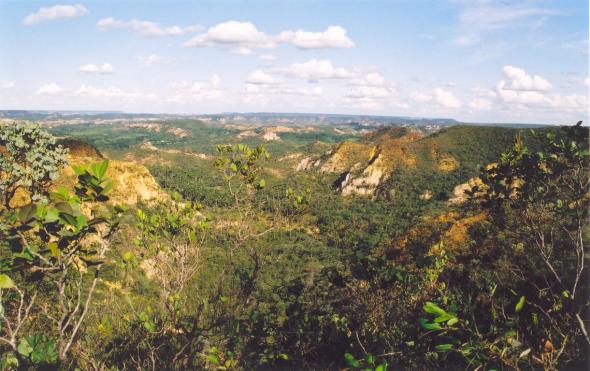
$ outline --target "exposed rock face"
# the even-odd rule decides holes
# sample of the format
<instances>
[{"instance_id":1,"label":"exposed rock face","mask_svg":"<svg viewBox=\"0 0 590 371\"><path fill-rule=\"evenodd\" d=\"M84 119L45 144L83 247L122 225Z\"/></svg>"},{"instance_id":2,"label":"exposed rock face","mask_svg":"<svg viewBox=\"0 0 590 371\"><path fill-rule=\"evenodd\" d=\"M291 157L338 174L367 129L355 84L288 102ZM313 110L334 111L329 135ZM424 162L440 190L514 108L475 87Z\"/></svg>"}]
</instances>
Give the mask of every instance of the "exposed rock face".
<instances>
[{"instance_id":1,"label":"exposed rock face","mask_svg":"<svg viewBox=\"0 0 590 371\"><path fill-rule=\"evenodd\" d=\"M448 200L448 205L458 205L462 204L467 201L468 197L465 191L469 191L476 185L481 187L483 184L477 176L468 180L468 182L457 185L453 190L453 197Z\"/></svg>"},{"instance_id":2,"label":"exposed rock face","mask_svg":"<svg viewBox=\"0 0 590 371\"><path fill-rule=\"evenodd\" d=\"M381 154L377 154L367 167L362 171L361 175L356 177L348 176L341 184L340 188L343 195L349 195L354 194L370 196L375 194L375 191L380 184L388 178L390 174L387 170L390 166L386 163L385 156Z\"/></svg>"},{"instance_id":3,"label":"exposed rock face","mask_svg":"<svg viewBox=\"0 0 590 371\"><path fill-rule=\"evenodd\" d=\"M138 201L149 202L159 200L165 200L169 198L168 194L162 190L145 166L138 163L122 161L110 160L106 175L113 183L113 189L109 195L109 202L116 204L136 205ZM71 166L63 170L62 175L55 184L58 186L63 185L69 188L75 184L76 180L76 176ZM83 158L70 160L70 165L90 164L96 161L95 159Z\"/></svg>"},{"instance_id":4,"label":"exposed rock face","mask_svg":"<svg viewBox=\"0 0 590 371\"><path fill-rule=\"evenodd\" d=\"M168 199L169 197L167 193L163 191L149 172L146 167L136 162L109 160L109 166L105 175L113 182L113 189L109 196L111 203L133 205L139 201L146 202ZM73 187L76 181L76 176L71 166L76 165L90 164L96 162L102 161L103 157L97 149L91 145L82 141L73 139L62 139L58 142L71 150L70 151L68 160L69 166L63 170L61 176L56 182L55 187L66 186L69 190ZM146 146L158 149L147 141Z\"/></svg>"},{"instance_id":5,"label":"exposed rock face","mask_svg":"<svg viewBox=\"0 0 590 371\"><path fill-rule=\"evenodd\" d=\"M350 172L344 179L339 187L343 195L350 195L354 194L368 196L375 196L378 187L390 177L393 172L397 170L400 166L411 167L415 166L417 161L416 156L410 148L410 144L422 138L422 134L411 130L396 128L381 132L373 133L367 137L372 145L364 144L364 150L356 149L357 157L366 158L358 168L363 170L357 172L355 168L350 168ZM340 152L338 148L334 152L336 153ZM358 145L363 145L363 143L355 143ZM332 168L338 169L337 165ZM332 158L336 157L332 154Z\"/></svg>"},{"instance_id":6,"label":"exposed rock face","mask_svg":"<svg viewBox=\"0 0 590 371\"><path fill-rule=\"evenodd\" d=\"M103 157L99 150L90 144L76 139L68 138L58 139L57 143L64 147L69 149L69 155L72 157L84 157L101 158Z\"/></svg>"},{"instance_id":7,"label":"exposed rock face","mask_svg":"<svg viewBox=\"0 0 590 371\"><path fill-rule=\"evenodd\" d=\"M270 131L264 133L262 138L266 141L279 141L282 139L274 132Z\"/></svg>"},{"instance_id":8,"label":"exposed rock face","mask_svg":"<svg viewBox=\"0 0 590 371\"><path fill-rule=\"evenodd\" d=\"M311 157L305 157L296 165L294 169L297 171L305 171L310 170L315 167L319 166L321 160L317 158Z\"/></svg>"},{"instance_id":9,"label":"exposed rock face","mask_svg":"<svg viewBox=\"0 0 590 371\"><path fill-rule=\"evenodd\" d=\"M190 136L190 134L185 130L181 128L171 128L165 131L174 135L179 138L184 138Z\"/></svg>"},{"instance_id":10,"label":"exposed rock face","mask_svg":"<svg viewBox=\"0 0 590 371\"><path fill-rule=\"evenodd\" d=\"M439 149L434 149L431 151L431 155L434 161L436 161L437 169L444 172L449 172L453 171L459 167L459 163L454 157L449 154L445 153L440 153Z\"/></svg>"},{"instance_id":11,"label":"exposed rock face","mask_svg":"<svg viewBox=\"0 0 590 371\"><path fill-rule=\"evenodd\" d=\"M376 147L362 143L348 141L344 141L336 146L332 151L328 152L325 156L325 160L320 169L321 172L334 173L341 173L350 169L352 165L358 162L363 162L365 163L373 157Z\"/></svg>"},{"instance_id":12,"label":"exposed rock face","mask_svg":"<svg viewBox=\"0 0 590 371\"><path fill-rule=\"evenodd\" d=\"M430 190L426 190L426 191L422 193L419 197L422 200L426 201L432 199L433 195L431 191Z\"/></svg>"}]
</instances>

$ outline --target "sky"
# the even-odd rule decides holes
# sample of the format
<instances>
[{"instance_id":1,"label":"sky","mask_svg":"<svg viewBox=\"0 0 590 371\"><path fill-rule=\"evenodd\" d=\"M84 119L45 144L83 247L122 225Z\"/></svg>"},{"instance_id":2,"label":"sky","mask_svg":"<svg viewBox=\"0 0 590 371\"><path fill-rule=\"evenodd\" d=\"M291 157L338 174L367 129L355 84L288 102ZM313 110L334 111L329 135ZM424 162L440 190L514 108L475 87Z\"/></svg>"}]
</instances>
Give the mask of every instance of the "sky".
<instances>
[{"instance_id":1,"label":"sky","mask_svg":"<svg viewBox=\"0 0 590 371\"><path fill-rule=\"evenodd\" d=\"M229 112L297 112L359 114L455 118L465 122L572 123L589 119L589 67L588 56L589 17L588 0L447 0L429 1L319 0L101 1L56 2L0 0L0 109L79 110L120 110L128 112L195 114Z\"/></svg>"}]
</instances>

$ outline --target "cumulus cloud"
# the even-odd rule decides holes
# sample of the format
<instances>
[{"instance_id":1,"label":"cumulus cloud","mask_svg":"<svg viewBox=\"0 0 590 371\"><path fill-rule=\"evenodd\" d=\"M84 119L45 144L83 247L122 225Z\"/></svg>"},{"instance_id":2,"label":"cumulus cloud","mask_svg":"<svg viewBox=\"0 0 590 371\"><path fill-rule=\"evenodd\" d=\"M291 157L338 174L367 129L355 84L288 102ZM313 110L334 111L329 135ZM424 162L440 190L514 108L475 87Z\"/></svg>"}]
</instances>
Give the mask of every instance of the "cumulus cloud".
<instances>
[{"instance_id":1,"label":"cumulus cloud","mask_svg":"<svg viewBox=\"0 0 590 371\"><path fill-rule=\"evenodd\" d=\"M108 63L104 63L102 64L86 64L79 67L79 71L85 74L97 74L104 75L111 74L113 71L112 65Z\"/></svg>"},{"instance_id":2,"label":"cumulus cloud","mask_svg":"<svg viewBox=\"0 0 590 371\"><path fill-rule=\"evenodd\" d=\"M567 110L583 111L587 111L589 102L588 97L578 94L563 95L558 93L550 94L540 91L522 91L510 89L506 87L506 82L502 80L497 83L496 90L499 97L504 103L511 105L516 105L528 107L545 108L551 108Z\"/></svg>"},{"instance_id":3,"label":"cumulus cloud","mask_svg":"<svg viewBox=\"0 0 590 371\"><path fill-rule=\"evenodd\" d=\"M458 2L465 5L459 13L458 19L462 25L474 29L490 31L532 23L536 23L539 18L544 18L550 15L555 14L554 10L532 5L535 4L527 1L520 2L518 1L511 2L477 1L468 0Z\"/></svg>"},{"instance_id":4,"label":"cumulus cloud","mask_svg":"<svg viewBox=\"0 0 590 371\"><path fill-rule=\"evenodd\" d=\"M133 30L137 34L141 36L148 37L180 36L190 33L199 31L202 27L195 25L184 27L174 26L166 27L162 27L159 23L148 21L133 19L129 21L124 21L116 19L112 17L101 19L95 24L99 31L108 31L112 29L117 29L128 28Z\"/></svg>"},{"instance_id":5,"label":"cumulus cloud","mask_svg":"<svg viewBox=\"0 0 590 371\"><path fill-rule=\"evenodd\" d=\"M268 85L272 84L276 84L279 82L269 74L261 70L256 70L249 75L246 80L246 83L250 84L259 85L267 84Z\"/></svg>"},{"instance_id":6,"label":"cumulus cloud","mask_svg":"<svg viewBox=\"0 0 590 371\"><path fill-rule=\"evenodd\" d=\"M350 85L368 86L383 86L388 84L383 76L376 72L369 72L361 77L351 80Z\"/></svg>"},{"instance_id":7,"label":"cumulus cloud","mask_svg":"<svg viewBox=\"0 0 590 371\"><path fill-rule=\"evenodd\" d=\"M41 95L55 95L73 97L106 98L104 99L122 99L130 101L143 100L152 100L158 98L153 94L146 94L139 91L127 91L117 87L111 86L106 88L96 87L91 85L83 84L76 89L68 88L63 88L54 82L49 84L43 85L37 90L36 94Z\"/></svg>"},{"instance_id":8,"label":"cumulus cloud","mask_svg":"<svg viewBox=\"0 0 590 371\"><path fill-rule=\"evenodd\" d=\"M349 88L344 97L347 103L359 108L374 111L382 110L386 106L394 106L398 108L407 108L407 104L398 100L398 93L394 83L387 81L382 75L377 72L370 72L361 76L357 76L348 82Z\"/></svg>"},{"instance_id":9,"label":"cumulus cloud","mask_svg":"<svg viewBox=\"0 0 590 371\"><path fill-rule=\"evenodd\" d=\"M157 54L152 53L152 54L145 56L139 56L138 58L141 64L145 65L146 66L150 66L167 62L170 59L162 57Z\"/></svg>"},{"instance_id":10,"label":"cumulus cloud","mask_svg":"<svg viewBox=\"0 0 590 371\"><path fill-rule=\"evenodd\" d=\"M509 81L503 88L512 90L523 91L548 91L552 89L552 85L543 77L536 75L530 75L524 70L520 68L508 65L503 67L502 71Z\"/></svg>"},{"instance_id":11,"label":"cumulus cloud","mask_svg":"<svg viewBox=\"0 0 590 371\"><path fill-rule=\"evenodd\" d=\"M15 85L15 83L11 81L0 81L0 88L5 89L9 89L14 87Z\"/></svg>"},{"instance_id":12,"label":"cumulus cloud","mask_svg":"<svg viewBox=\"0 0 590 371\"><path fill-rule=\"evenodd\" d=\"M50 7L42 7L35 12L28 15L23 19L23 25L33 25L45 21L54 20L64 18L73 18L83 16L88 14L89 12L87 8L80 4L73 5L57 5Z\"/></svg>"},{"instance_id":13,"label":"cumulus cloud","mask_svg":"<svg viewBox=\"0 0 590 371\"><path fill-rule=\"evenodd\" d=\"M410 99L416 102L422 103L431 102L445 108L451 108L449 109L460 108L462 105L461 101L450 91L440 88L435 88L434 90L427 92L412 92L410 95Z\"/></svg>"},{"instance_id":14,"label":"cumulus cloud","mask_svg":"<svg viewBox=\"0 0 590 371\"><path fill-rule=\"evenodd\" d=\"M153 94L145 94L138 91L132 92L125 91L120 88L111 86L106 88L101 88L90 85L83 84L77 89L73 91L73 95L80 96L98 98L107 98L128 99L132 100L140 98L143 99L154 99L157 97Z\"/></svg>"},{"instance_id":15,"label":"cumulus cloud","mask_svg":"<svg viewBox=\"0 0 590 371\"><path fill-rule=\"evenodd\" d=\"M478 35L474 34L467 34L469 35L465 35L459 36L452 40L453 44L465 47L473 46L479 42L480 38Z\"/></svg>"},{"instance_id":16,"label":"cumulus cloud","mask_svg":"<svg viewBox=\"0 0 590 371\"><path fill-rule=\"evenodd\" d=\"M452 92L437 87L434 91L434 101L439 104L447 108L458 108L462 106L462 103L455 96Z\"/></svg>"},{"instance_id":17,"label":"cumulus cloud","mask_svg":"<svg viewBox=\"0 0 590 371\"><path fill-rule=\"evenodd\" d=\"M220 85L220 79L218 75L213 74L208 82L204 82L194 81L195 82L184 81L176 82L171 85L172 91L170 95L166 101L172 103L178 103L182 104L193 103L198 103L205 100L210 101L219 99L223 97L224 93Z\"/></svg>"},{"instance_id":18,"label":"cumulus cloud","mask_svg":"<svg viewBox=\"0 0 590 371\"><path fill-rule=\"evenodd\" d=\"M330 60L321 60L313 59L306 62L295 62L288 68L279 72L289 76L308 80L310 82L316 82L323 79L347 79L352 78L358 75L358 72L354 70L341 67L335 67Z\"/></svg>"},{"instance_id":19,"label":"cumulus cloud","mask_svg":"<svg viewBox=\"0 0 590 371\"><path fill-rule=\"evenodd\" d=\"M216 25L208 29L206 32L196 36L185 42L184 46L211 46L222 45L236 47L251 47L262 48L275 46L275 42L263 32L259 31L253 24L249 22L228 21Z\"/></svg>"},{"instance_id":20,"label":"cumulus cloud","mask_svg":"<svg viewBox=\"0 0 590 371\"><path fill-rule=\"evenodd\" d=\"M412 92L411 94L410 92L410 99L414 101L419 103L423 103L428 102L432 100L432 95L427 93L416 92Z\"/></svg>"},{"instance_id":21,"label":"cumulus cloud","mask_svg":"<svg viewBox=\"0 0 590 371\"><path fill-rule=\"evenodd\" d=\"M292 31L284 31L278 36L278 40L284 42L288 42L301 49L315 49L338 48L351 48L355 46L354 42L349 38L348 38L346 29L340 26L331 26L322 32L311 32L302 30Z\"/></svg>"},{"instance_id":22,"label":"cumulus cloud","mask_svg":"<svg viewBox=\"0 0 590 371\"><path fill-rule=\"evenodd\" d=\"M587 96L579 94L571 94L551 93L552 86L547 80L540 76L530 75L522 69L510 66L504 66L503 73L510 81L501 80L496 84L495 91L500 101L509 106L513 106L521 108L552 109L560 111L567 111L584 112L588 110L589 101Z\"/></svg>"},{"instance_id":23,"label":"cumulus cloud","mask_svg":"<svg viewBox=\"0 0 590 371\"><path fill-rule=\"evenodd\" d=\"M470 102L468 106L473 109L478 110L489 110L492 106L492 102L486 99L480 98L476 98L471 101Z\"/></svg>"},{"instance_id":24,"label":"cumulus cloud","mask_svg":"<svg viewBox=\"0 0 590 371\"><path fill-rule=\"evenodd\" d=\"M347 36L347 32L342 26L329 26L325 31L319 32L313 32L301 30L294 31L288 30L282 32L277 35L269 35L259 29L251 22L243 22L230 20L230 21L220 23L210 28L205 32L193 37L183 44L188 47L225 47L230 48L230 51L242 51L260 48L273 48L282 43L290 44L300 49L350 48L354 46L354 42Z\"/></svg>"},{"instance_id":25,"label":"cumulus cloud","mask_svg":"<svg viewBox=\"0 0 590 371\"><path fill-rule=\"evenodd\" d=\"M60 87L57 83L49 83L51 84L47 84L40 86L36 92L37 95L53 95L58 94L64 91L64 89Z\"/></svg>"},{"instance_id":26,"label":"cumulus cloud","mask_svg":"<svg viewBox=\"0 0 590 371\"><path fill-rule=\"evenodd\" d=\"M271 54L263 54L258 56L261 60L269 62L275 61L277 59L275 55Z\"/></svg>"},{"instance_id":27,"label":"cumulus cloud","mask_svg":"<svg viewBox=\"0 0 590 371\"><path fill-rule=\"evenodd\" d=\"M230 51L232 54L241 55L251 55L254 53L252 49L251 48L240 46L242 47L237 47L230 50Z\"/></svg>"},{"instance_id":28,"label":"cumulus cloud","mask_svg":"<svg viewBox=\"0 0 590 371\"><path fill-rule=\"evenodd\" d=\"M383 76L376 72L370 72L359 78L352 79L349 84L351 87L345 96L349 98L371 100L378 99L392 98L397 96L397 92L393 83L387 82Z\"/></svg>"}]
</instances>

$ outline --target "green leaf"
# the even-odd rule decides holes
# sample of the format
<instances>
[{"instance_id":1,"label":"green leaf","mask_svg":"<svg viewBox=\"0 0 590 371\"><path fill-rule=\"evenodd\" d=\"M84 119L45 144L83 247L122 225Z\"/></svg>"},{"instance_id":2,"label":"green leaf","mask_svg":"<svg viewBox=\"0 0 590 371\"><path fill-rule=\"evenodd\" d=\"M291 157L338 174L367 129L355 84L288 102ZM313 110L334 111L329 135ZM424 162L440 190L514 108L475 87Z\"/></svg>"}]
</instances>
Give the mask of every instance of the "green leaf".
<instances>
[{"instance_id":1,"label":"green leaf","mask_svg":"<svg viewBox=\"0 0 590 371\"><path fill-rule=\"evenodd\" d=\"M109 164L109 160L105 160L96 166L95 174L98 178L102 178L105 174Z\"/></svg>"},{"instance_id":2,"label":"green leaf","mask_svg":"<svg viewBox=\"0 0 590 371\"><path fill-rule=\"evenodd\" d=\"M156 327L154 323L151 321L147 321L143 323L144 328L150 332L154 332L156 331Z\"/></svg>"},{"instance_id":3,"label":"green leaf","mask_svg":"<svg viewBox=\"0 0 590 371\"><path fill-rule=\"evenodd\" d=\"M17 348L18 353L26 357L27 357L33 352L33 348L29 343L26 338L24 339L22 339Z\"/></svg>"},{"instance_id":4,"label":"green leaf","mask_svg":"<svg viewBox=\"0 0 590 371\"><path fill-rule=\"evenodd\" d=\"M8 289L13 288L15 287L14 283L10 277L5 274L0 274L0 289Z\"/></svg>"},{"instance_id":5,"label":"green leaf","mask_svg":"<svg viewBox=\"0 0 590 371\"><path fill-rule=\"evenodd\" d=\"M448 351L453 349L453 344L448 344L449 343L445 344L440 344L435 346L435 350L441 352L443 352Z\"/></svg>"},{"instance_id":6,"label":"green leaf","mask_svg":"<svg viewBox=\"0 0 590 371\"><path fill-rule=\"evenodd\" d=\"M520 312L523 308L526 301L526 300L525 296L521 296L515 307L515 311L516 313Z\"/></svg>"},{"instance_id":7,"label":"green leaf","mask_svg":"<svg viewBox=\"0 0 590 371\"><path fill-rule=\"evenodd\" d=\"M420 318L419 321L420 325L424 328L430 330L441 330L443 329L441 325L437 323L430 323L424 318Z\"/></svg>"},{"instance_id":8,"label":"green leaf","mask_svg":"<svg viewBox=\"0 0 590 371\"><path fill-rule=\"evenodd\" d=\"M26 223L30 221L34 216L36 211L36 205L34 204L30 204L20 208L18 214L19 219L22 223Z\"/></svg>"},{"instance_id":9,"label":"green leaf","mask_svg":"<svg viewBox=\"0 0 590 371\"><path fill-rule=\"evenodd\" d=\"M387 363L385 362L383 363L382 363L375 368L375 371L387 371Z\"/></svg>"},{"instance_id":10,"label":"green leaf","mask_svg":"<svg viewBox=\"0 0 590 371\"><path fill-rule=\"evenodd\" d=\"M61 212L59 214L59 218L68 225L75 226L77 225L77 221L75 217L72 215L67 213Z\"/></svg>"},{"instance_id":11,"label":"green leaf","mask_svg":"<svg viewBox=\"0 0 590 371\"><path fill-rule=\"evenodd\" d=\"M432 302L426 302L424 306L423 305L423 310L427 313L432 314L443 315L447 315L447 312L434 303Z\"/></svg>"},{"instance_id":12,"label":"green leaf","mask_svg":"<svg viewBox=\"0 0 590 371\"><path fill-rule=\"evenodd\" d=\"M219 365L220 363L219 357L213 354L209 354L207 357L208 361L215 365Z\"/></svg>"},{"instance_id":13,"label":"green leaf","mask_svg":"<svg viewBox=\"0 0 590 371\"><path fill-rule=\"evenodd\" d=\"M448 326L452 326L457 323L459 322L458 318L454 317L450 319L447 323Z\"/></svg>"},{"instance_id":14,"label":"green leaf","mask_svg":"<svg viewBox=\"0 0 590 371\"><path fill-rule=\"evenodd\" d=\"M355 359L353 355L349 353L345 353L344 356L345 361L351 366L356 368L360 367L360 363Z\"/></svg>"},{"instance_id":15,"label":"green leaf","mask_svg":"<svg viewBox=\"0 0 590 371\"><path fill-rule=\"evenodd\" d=\"M258 185L260 189L266 188L265 187L266 184L265 179L260 179L259 184L260 185Z\"/></svg>"}]
</instances>

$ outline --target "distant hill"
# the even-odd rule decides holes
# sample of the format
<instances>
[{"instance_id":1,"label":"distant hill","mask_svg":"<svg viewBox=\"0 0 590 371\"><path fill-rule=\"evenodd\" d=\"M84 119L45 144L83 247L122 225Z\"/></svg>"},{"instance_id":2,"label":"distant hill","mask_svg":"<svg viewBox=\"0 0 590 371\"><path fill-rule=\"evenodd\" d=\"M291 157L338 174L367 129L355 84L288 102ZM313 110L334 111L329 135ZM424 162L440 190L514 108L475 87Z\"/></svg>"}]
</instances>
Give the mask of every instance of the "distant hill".
<instances>
[{"instance_id":1,"label":"distant hill","mask_svg":"<svg viewBox=\"0 0 590 371\"><path fill-rule=\"evenodd\" d=\"M308 166L299 166L299 169L311 170L338 175L333 186L344 195L360 195L379 197L395 198L395 194L400 192L411 193L424 199L435 197L442 199L449 197L454 186L465 182L477 174L480 165L486 165L498 158L503 151L514 143L516 134L520 131L525 139L534 142L527 131L503 127L458 125L446 128L426 136L420 131L410 128L390 128L379 130L366 136L359 142L343 142L333 147L331 151L317 158L304 158L300 161Z\"/></svg>"},{"instance_id":2,"label":"distant hill","mask_svg":"<svg viewBox=\"0 0 590 371\"><path fill-rule=\"evenodd\" d=\"M103 156L97 148L90 144L86 142L77 139L69 138L58 139L57 143L64 147L69 149L70 156L75 157L86 157L103 158Z\"/></svg>"}]
</instances>

